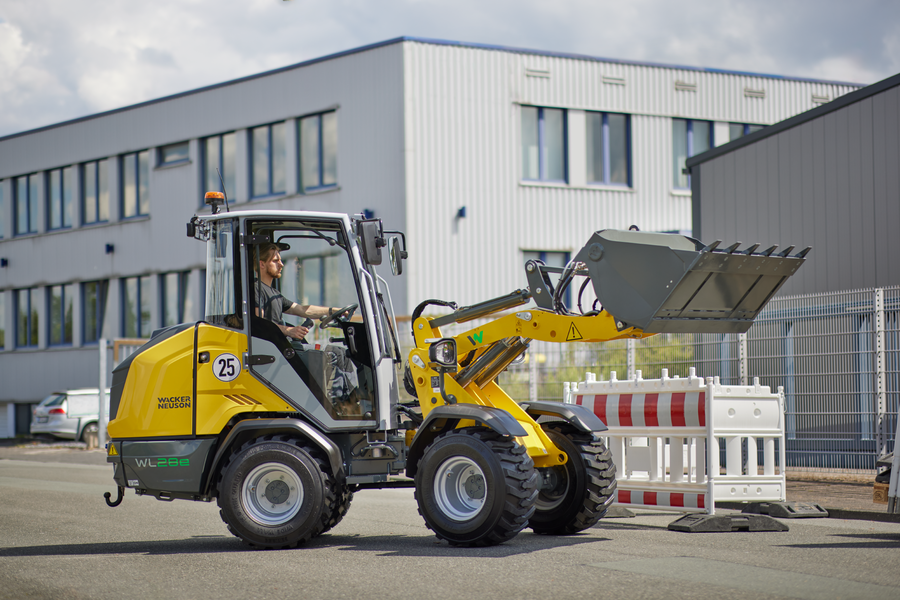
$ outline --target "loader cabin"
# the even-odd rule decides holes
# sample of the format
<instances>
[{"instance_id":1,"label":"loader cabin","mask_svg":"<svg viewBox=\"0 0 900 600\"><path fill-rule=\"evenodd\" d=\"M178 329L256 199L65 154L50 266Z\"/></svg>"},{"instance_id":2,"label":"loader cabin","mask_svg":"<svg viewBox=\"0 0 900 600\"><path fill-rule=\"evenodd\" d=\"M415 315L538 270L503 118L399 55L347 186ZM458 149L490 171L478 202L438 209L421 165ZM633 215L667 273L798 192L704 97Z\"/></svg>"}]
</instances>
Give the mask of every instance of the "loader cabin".
<instances>
[{"instance_id":1,"label":"loader cabin","mask_svg":"<svg viewBox=\"0 0 900 600\"><path fill-rule=\"evenodd\" d=\"M374 278L358 265L364 263L360 255L377 251L375 245L361 238L359 247L351 243L350 220L344 214L271 212L220 213L203 225L207 239L207 282L206 321L213 325L247 333L249 369L254 376L296 409L329 430L356 429L373 426L385 410L376 400L378 362L396 355L396 343L387 333L387 312L374 295ZM261 248L269 244L277 244L284 268L271 284L287 299L300 305L335 307L339 310L315 323L304 323L312 329L304 342L289 339L275 323L262 317L259 270ZM284 325L293 326L303 323L303 318L284 314Z\"/></svg>"}]
</instances>

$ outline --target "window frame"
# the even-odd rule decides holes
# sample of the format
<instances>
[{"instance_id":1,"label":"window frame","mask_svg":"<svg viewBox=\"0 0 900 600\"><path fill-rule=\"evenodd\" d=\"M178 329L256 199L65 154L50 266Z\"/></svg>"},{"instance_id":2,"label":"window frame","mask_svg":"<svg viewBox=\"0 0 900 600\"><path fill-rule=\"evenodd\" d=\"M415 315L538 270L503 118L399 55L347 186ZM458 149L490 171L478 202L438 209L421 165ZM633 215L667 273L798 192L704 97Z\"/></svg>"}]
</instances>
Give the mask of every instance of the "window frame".
<instances>
[{"instance_id":1,"label":"window frame","mask_svg":"<svg viewBox=\"0 0 900 600\"><path fill-rule=\"evenodd\" d=\"M119 192L120 200L119 205L121 217L124 220L149 216L150 206L150 196L149 175L151 167L150 162L150 149L143 150L120 155L119 166L119 173L120 177ZM128 182L126 177L128 173L129 162L134 159L134 187L135 191L134 206L134 213L130 215L128 209L129 201L127 197L128 191ZM142 158L146 159L142 165Z\"/></svg>"},{"instance_id":2,"label":"window frame","mask_svg":"<svg viewBox=\"0 0 900 600\"><path fill-rule=\"evenodd\" d=\"M143 339L148 339L153 331L152 315L148 314L146 321L148 331L145 332L143 326L144 321L143 316L144 308L150 311L151 307L144 307L145 296L144 283L151 281L152 275L148 274L129 277L120 278L120 330L122 337L126 338ZM136 282L136 291L135 298L136 302L135 323L135 335L129 335L127 326L129 314L124 303L129 299L126 290L128 282L132 280ZM152 299L148 296L147 301L152 303Z\"/></svg>"},{"instance_id":3,"label":"window frame","mask_svg":"<svg viewBox=\"0 0 900 600\"><path fill-rule=\"evenodd\" d=\"M568 132L568 110L564 108L548 107L532 105L522 105L522 108L532 108L537 110L537 137L538 159L538 179L525 177L524 138L522 140L522 161L520 165L522 169L522 181L529 182L568 184L570 177L569 171ZM549 148L547 144L546 119L545 110L561 111L562 135L561 147L562 153L561 159L563 178L559 179L550 179L548 174L549 156ZM520 132L524 123L524 113L520 121Z\"/></svg>"},{"instance_id":4,"label":"window frame","mask_svg":"<svg viewBox=\"0 0 900 600\"><path fill-rule=\"evenodd\" d=\"M13 217L14 237L21 236L33 235L38 233L38 218L39 194L38 181L40 174L37 172L13 178ZM24 210L26 231L20 231L20 210L24 204ZM21 199L20 181L25 181L25 200Z\"/></svg>"},{"instance_id":5,"label":"window frame","mask_svg":"<svg viewBox=\"0 0 900 600\"><path fill-rule=\"evenodd\" d=\"M91 161L87 161L80 164L81 183L79 192L81 220L81 225L91 225L109 222L109 201L108 168L109 159L99 159ZM88 185L91 178L88 175L88 168L92 165L94 194L88 195ZM90 200L93 204L92 210L95 216L93 220L88 220L88 204ZM102 217L105 212L105 218Z\"/></svg>"},{"instance_id":6,"label":"window frame","mask_svg":"<svg viewBox=\"0 0 900 600\"><path fill-rule=\"evenodd\" d=\"M163 328L179 324L184 323L190 282L190 270L182 271L171 271L159 274L158 283L158 290L159 294L158 305L160 307L159 314L159 327ZM172 275L176 275L176 317L174 323L167 325L168 299L168 283L167 278Z\"/></svg>"},{"instance_id":7,"label":"window frame","mask_svg":"<svg viewBox=\"0 0 900 600\"><path fill-rule=\"evenodd\" d=\"M586 127L589 133L591 125L591 115L600 115L601 155L601 168L602 174L600 180L587 178L587 185L615 186L629 188L633 187L632 160L632 141L631 114L625 113L594 111L586 111ZM626 182L611 181L611 155L609 119L609 115L619 115L625 117L625 146L624 153L626 173ZM586 135L586 150L589 148L590 135ZM586 160L587 166L591 164ZM586 151L586 159L589 153Z\"/></svg>"},{"instance_id":8,"label":"window frame","mask_svg":"<svg viewBox=\"0 0 900 600\"><path fill-rule=\"evenodd\" d=\"M702 119L673 118L672 121L674 131L674 122L679 121L686 122L686 153L685 160L695 155L694 148L694 141L693 126L695 122L701 122L707 124L709 133L707 142L708 144L707 149L711 149L715 147L715 136L714 132L715 128L713 121ZM678 190L691 190L691 174L686 174L686 186L682 187L673 183L673 189ZM672 150L674 159L674 145L675 141L673 135L673 141ZM681 173L672 173L677 177Z\"/></svg>"},{"instance_id":9,"label":"window frame","mask_svg":"<svg viewBox=\"0 0 900 600\"><path fill-rule=\"evenodd\" d=\"M19 288L14 291L15 333L15 348L20 348L25 349L39 347L39 327L40 315L35 313L35 300L33 297L38 288ZM21 341L22 335L22 319L21 321L22 296L23 292L27 297L27 315L25 318L25 334L27 339L24 343Z\"/></svg>"},{"instance_id":10,"label":"window frame","mask_svg":"<svg viewBox=\"0 0 900 600\"><path fill-rule=\"evenodd\" d=\"M46 227L47 231L55 231L71 229L74 225L75 217L73 208L75 203L76 186L75 169L73 165L47 170L44 177L45 187ZM54 198L54 174L58 174L60 198ZM66 210L65 187L67 170L69 175L69 195L68 210ZM58 211L60 224L53 223L54 211ZM68 223L65 222L68 213Z\"/></svg>"},{"instance_id":11,"label":"window frame","mask_svg":"<svg viewBox=\"0 0 900 600\"><path fill-rule=\"evenodd\" d=\"M252 200L265 199L286 194L287 189L287 147L286 142L287 124L286 120L253 127L248 130L248 142L249 149L248 156L250 164L250 194ZM266 128L267 149L266 153L267 187L265 193L257 194L256 188L257 184L255 159L257 153L254 141L255 131ZM284 189L275 189L276 161L275 156L273 129L279 126L283 126L281 155L282 181Z\"/></svg>"},{"instance_id":12,"label":"window frame","mask_svg":"<svg viewBox=\"0 0 900 600\"><path fill-rule=\"evenodd\" d=\"M48 321L47 332L47 347L69 347L73 345L74 295L75 284L71 283L66 283L46 286L45 291L46 312ZM53 308L54 290L59 288L60 292L60 306L59 314L55 314ZM72 304L72 313L66 319L66 289L69 288L70 301ZM55 318L59 318L60 336L60 341L54 341L53 336L55 322ZM67 324L68 326L68 340L66 334Z\"/></svg>"},{"instance_id":13,"label":"window frame","mask_svg":"<svg viewBox=\"0 0 900 600\"><path fill-rule=\"evenodd\" d=\"M200 207L205 208L205 193L209 191L216 191L235 194L235 178L237 169L236 146L237 133L232 131L205 137L201 139L201 154L202 158L201 173ZM213 178L210 169L209 145L212 140L216 142L217 161L215 167L221 174L221 180L218 174ZM231 165L226 165L225 152L227 135L231 141ZM210 187L210 179L214 181L214 186ZM223 189L223 180L225 188L231 187L231 189Z\"/></svg>"},{"instance_id":14,"label":"window frame","mask_svg":"<svg viewBox=\"0 0 900 600\"><path fill-rule=\"evenodd\" d=\"M5 179L0 179L0 240L5 238L6 217L5 192ZM0 349L2 349L2 342L0 342ZM1 291L0 295L2 295Z\"/></svg>"},{"instance_id":15,"label":"window frame","mask_svg":"<svg viewBox=\"0 0 900 600\"><path fill-rule=\"evenodd\" d=\"M109 286L109 280L95 280L81 283L81 311L82 333L82 345L96 345L102 337L107 299ZM96 326L93 330L88 327L88 286L97 285L96 313L93 316Z\"/></svg>"},{"instance_id":16,"label":"window frame","mask_svg":"<svg viewBox=\"0 0 900 600\"><path fill-rule=\"evenodd\" d=\"M162 167L168 167L186 164L190 162L190 146L188 141L183 141L167 144L157 147L157 168ZM184 156L179 158L171 159L166 159L166 149L174 148L177 147L184 147Z\"/></svg>"},{"instance_id":17,"label":"window frame","mask_svg":"<svg viewBox=\"0 0 900 600\"><path fill-rule=\"evenodd\" d=\"M337 187L337 147L338 143L337 136L337 110L331 110L302 117L297 119L298 163L299 189L304 193L317 191ZM303 127L304 121L315 120L317 124L316 155L316 184L306 186L304 174L306 170L304 163L305 154L303 150L304 144ZM328 141L333 142L334 163L334 182L325 183L326 170L326 149ZM335 122L334 140L327 140L324 125L324 119L326 115L333 115Z\"/></svg>"}]
</instances>

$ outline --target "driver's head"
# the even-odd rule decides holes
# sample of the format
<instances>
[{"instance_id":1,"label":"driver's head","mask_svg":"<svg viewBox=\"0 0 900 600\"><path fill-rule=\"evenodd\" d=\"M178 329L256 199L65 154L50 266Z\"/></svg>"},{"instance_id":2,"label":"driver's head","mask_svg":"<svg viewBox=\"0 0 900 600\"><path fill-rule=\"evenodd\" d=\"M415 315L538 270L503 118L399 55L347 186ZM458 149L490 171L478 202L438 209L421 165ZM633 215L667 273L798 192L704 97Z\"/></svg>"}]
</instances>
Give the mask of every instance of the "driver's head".
<instances>
[{"instance_id":1,"label":"driver's head","mask_svg":"<svg viewBox=\"0 0 900 600\"><path fill-rule=\"evenodd\" d=\"M268 243L261 246L259 252L259 269L260 273L276 279L281 277L284 266L280 255L280 249L275 243Z\"/></svg>"}]
</instances>

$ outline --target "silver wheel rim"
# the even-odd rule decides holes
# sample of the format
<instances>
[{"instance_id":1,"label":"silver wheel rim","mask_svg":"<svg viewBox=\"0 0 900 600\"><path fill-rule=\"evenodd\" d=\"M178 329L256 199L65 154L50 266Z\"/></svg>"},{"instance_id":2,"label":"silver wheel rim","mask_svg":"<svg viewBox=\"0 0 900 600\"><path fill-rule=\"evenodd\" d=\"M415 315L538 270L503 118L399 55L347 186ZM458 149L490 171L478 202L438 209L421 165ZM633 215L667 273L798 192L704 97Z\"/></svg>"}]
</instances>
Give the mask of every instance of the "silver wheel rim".
<instances>
[{"instance_id":1,"label":"silver wheel rim","mask_svg":"<svg viewBox=\"0 0 900 600\"><path fill-rule=\"evenodd\" d=\"M484 507L487 492L484 474L478 465L470 459L461 456L457 456L445 460L436 471L434 483L434 494L438 507L442 513L452 520L461 522L469 520L476 516Z\"/></svg>"},{"instance_id":2,"label":"silver wheel rim","mask_svg":"<svg viewBox=\"0 0 900 600\"><path fill-rule=\"evenodd\" d=\"M244 480L242 487L241 500L245 511L252 520L262 525L272 526L282 524L290 520L299 512L304 497L303 486L297 474L291 469L280 463L264 463L254 468Z\"/></svg>"},{"instance_id":3,"label":"silver wheel rim","mask_svg":"<svg viewBox=\"0 0 900 600\"><path fill-rule=\"evenodd\" d=\"M538 468L537 471L542 479L541 486L538 496L535 503L536 510L543 511L553 510L561 505L565 499L569 489L570 481L567 470L563 467L550 467L546 468ZM545 481L550 478L549 489L544 489Z\"/></svg>"}]
</instances>

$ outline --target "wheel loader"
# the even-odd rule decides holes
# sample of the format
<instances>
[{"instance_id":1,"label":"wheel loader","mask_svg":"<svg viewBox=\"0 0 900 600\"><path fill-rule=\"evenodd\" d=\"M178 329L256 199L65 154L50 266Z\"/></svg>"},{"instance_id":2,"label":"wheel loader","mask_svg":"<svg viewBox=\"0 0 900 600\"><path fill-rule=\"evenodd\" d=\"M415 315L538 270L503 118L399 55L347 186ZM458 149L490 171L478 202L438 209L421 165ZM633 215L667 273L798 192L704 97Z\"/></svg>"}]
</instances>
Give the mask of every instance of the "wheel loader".
<instances>
[{"instance_id":1,"label":"wheel loader","mask_svg":"<svg viewBox=\"0 0 900 600\"><path fill-rule=\"evenodd\" d=\"M497 376L526 352L532 340L578 343L642 337L665 332L744 332L779 287L803 262L807 252L739 250L738 243L724 250L681 235L611 230L598 231L563 269L532 260L524 265L528 287L469 307L438 299L423 301L411 315L414 346L403 363L387 282L376 271L387 252L393 274L400 274L407 254L404 233L385 231L380 220L331 213L266 210L228 211L221 194L208 193L209 214L191 218L186 234L207 244L205 316L202 321L161 329L112 372L108 454L119 493L110 506L121 504L126 487L161 500L215 501L230 532L258 548L293 548L335 527L347 512L357 489L412 487L424 523L440 539L457 546L485 546L506 542L526 528L545 535L571 535L595 525L612 503L616 490L615 465L603 442L604 422L583 407L555 402L516 402L497 385ZM297 304L323 298L332 310L316 325L320 343L303 343L288 338L277 324L262 317L256 292L261 245L275 243L292 271ZM581 280L577 312L566 305L565 291ZM440 330L452 325L463 332L447 336ZM586 289L591 305L579 310ZM413 400L401 400L400 384Z\"/></svg>"}]
</instances>

